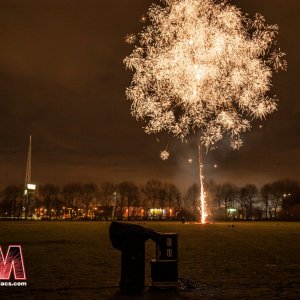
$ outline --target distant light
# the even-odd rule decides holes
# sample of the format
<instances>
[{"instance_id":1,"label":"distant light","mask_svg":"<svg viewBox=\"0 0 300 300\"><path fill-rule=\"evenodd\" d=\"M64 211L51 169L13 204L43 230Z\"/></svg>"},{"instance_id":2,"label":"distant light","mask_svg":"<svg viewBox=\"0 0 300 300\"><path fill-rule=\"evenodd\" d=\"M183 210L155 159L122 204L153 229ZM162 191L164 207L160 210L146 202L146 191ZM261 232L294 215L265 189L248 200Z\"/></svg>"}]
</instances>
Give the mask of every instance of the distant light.
<instances>
[{"instance_id":1,"label":"distant light","mask_svg":"<svg viewBox=\"0 0 300 300\"><path fill-rule=\"evenodd\" d=\"M218 165L216 164L214 164L214 168L218 168Z\"/></svg>"},{"instance_id":2,"label":"distant light","mask_svg":"<svg viewBox=\"0 0 300 300\"><path fill-rule=\"evenodd\" d=\"M141 23L145 23L147 19L148 18L144 15L142 15L140 19L140 20Z\"/></svg>"},{"instance_id":3,"label":"distant light","mask_svg":"<svg viewBox=\"0 0 300 300\"><path fill-rule=\"evenodd\" d=\"M150 214L154 214L155 215L164 213L163 212L163 210L162 209L158 209L154 208L155 209L150 209Z\"/></svg>"},{"instance_id":4,"label":"distant light","mask_svg":"<svg viewBox=\"0 0 300 300\"><path fill-rule=\"evenodd\" d=\"M27 184L27 189L30 190L35 190L36 189L36 185L34 184Z\"/></svg>"},{"instance_id":5,"label":"distant light","mask_svg":"<svg viewBox=\"0 0 300 300\"><path fill-rule=\"evenodd\" d=\"M193 161L190 157L188 160L189 165L190 164L194 163L193 162Z\"/></svg>"}]
</instances>

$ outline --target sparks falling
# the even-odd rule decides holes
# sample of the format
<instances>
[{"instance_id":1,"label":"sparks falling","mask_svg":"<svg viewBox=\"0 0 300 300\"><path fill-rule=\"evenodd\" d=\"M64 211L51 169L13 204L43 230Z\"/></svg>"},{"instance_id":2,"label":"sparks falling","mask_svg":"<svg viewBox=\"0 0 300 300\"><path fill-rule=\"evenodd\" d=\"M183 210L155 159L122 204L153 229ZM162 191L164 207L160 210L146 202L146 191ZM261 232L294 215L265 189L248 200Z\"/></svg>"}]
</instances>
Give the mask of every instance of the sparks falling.
<instances>
[{"instance_id":1,"label":"sparks falling","mask_svg":"<svg viewBox=\"0 0 300 300\"><path fill-rule=\"evenodd\" d=\"M199 169L199 174L200 190L199 209L201 218L200 216L200 219L202 224L206 223L207 213L207 206L205 197L204 182L203 163L202 159L201 146L201 142L199 139L198 146L198 151Z\"/></svg>"},{"instance_id":2,"label":"sparks falling","mask_svg":"<svg viewBox=\"0 0 300 300\"><path fill-rule=\"evenodd\" d=\"M146 133L157 133L166 131L183 140L189 134L197 131L201 132L201 142L207 149L212 149L225 135L229 136L231 148L236 149L242 146L241 134L251 128L251 121L255 119L263 119L278 108L276 96L270 96L271 81L273 73L286 68L285 54L276 46L277 25L268 25L262 15L256 14L253 19L248 18L236 7L225 0L164 0L161 5L154 4L149 8L148 15L149 25L139 34L135 36L131 35L127 36L128 42L135 43L135 48L129 56L124 59L125 66L134 72L131 86L126 89L127 98L132 102L132 115L138 120L143 122Z\"/></svg>"}]
</instances>

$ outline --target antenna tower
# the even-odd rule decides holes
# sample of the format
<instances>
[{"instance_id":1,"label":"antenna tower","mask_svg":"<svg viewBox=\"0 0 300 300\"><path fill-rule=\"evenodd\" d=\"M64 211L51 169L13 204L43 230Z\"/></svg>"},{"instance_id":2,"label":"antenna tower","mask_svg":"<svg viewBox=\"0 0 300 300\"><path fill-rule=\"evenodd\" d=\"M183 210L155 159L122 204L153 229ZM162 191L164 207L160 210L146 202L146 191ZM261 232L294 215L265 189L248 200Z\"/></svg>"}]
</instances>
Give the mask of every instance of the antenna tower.
<instances>
[{"instance_id":1,"label":"antenna tower","mask_svg":"<svg viewBox=\"0 0 300 300\"><path fill-rule=\"evenodd\" d=\"M29 141L28 151L27 160L26 170L25 181L25 189L27 189L27 185L31 183L31 149L32 137L30 134Z\"/></svg>"}]
</instances>

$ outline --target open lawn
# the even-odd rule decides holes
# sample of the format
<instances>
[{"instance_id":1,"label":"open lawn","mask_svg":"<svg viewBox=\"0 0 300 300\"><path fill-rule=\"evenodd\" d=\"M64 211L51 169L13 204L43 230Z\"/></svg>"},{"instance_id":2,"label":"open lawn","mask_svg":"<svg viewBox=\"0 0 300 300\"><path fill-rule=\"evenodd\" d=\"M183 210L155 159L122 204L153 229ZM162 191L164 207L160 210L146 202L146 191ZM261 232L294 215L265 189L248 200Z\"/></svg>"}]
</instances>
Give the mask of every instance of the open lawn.
<instances>
[{"instance_id":1,"label":"open lawn","mask_svg":"<svg viewBox=\"0 0 300 300\"><path fill-rule=\"evenodd\" d=\"M0 242L5 254L9 244L18 244L22 245L27 277L27 287L18 288L14 287L0 287L0 299L160 299L300 299L300 223L261 222L237 223L219 223L202 225L161 222L154 222L138 223L144 226L166 232L175 232L179 234L179 276L185 278L193 278L199 283L199 289L191 291L152 291L148 287L142 295L134 296L125 296L120 294L117 286L120 278L120 252L113 248L109 239L108 230L110 223L88 222L31 222L0 222ZM150 240L146 244L146 276L148 285L150 269L149 263L150 259L155 257L154 243Z\"/></svg>"}]
</instances>

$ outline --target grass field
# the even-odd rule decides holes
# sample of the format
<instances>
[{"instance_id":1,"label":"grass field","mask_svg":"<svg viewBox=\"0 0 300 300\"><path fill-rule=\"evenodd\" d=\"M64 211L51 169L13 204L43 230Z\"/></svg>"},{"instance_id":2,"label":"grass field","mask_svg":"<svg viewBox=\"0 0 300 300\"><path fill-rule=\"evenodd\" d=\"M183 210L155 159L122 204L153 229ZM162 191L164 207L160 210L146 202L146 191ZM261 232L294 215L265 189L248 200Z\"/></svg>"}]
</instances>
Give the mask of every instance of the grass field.
<instances>
[{"instance_id":1,"label":"grass field","mask_svg":"<svg viewBox=\"0 0 300 300\"><path fill-rule=\"evenodd\" d=\"M143 294L138 296L125 296L120 294L117 286L120 278L120 252L112 248L108 233L109 223L87 222L0 222L0 243L5 253L9 244L18 244L22 245L27 277L27 287L18 288L14 287L0 287L0 299L160 299L300 299L300 223L283 223L277 222L271 223L234 223L234 227L228 226L232 223L218 223L205 225L158 222L138 223L144 226L166 232L175 232L179 234L179 276L185 278L193 278L199 283L199 289L192 291L153 291L147 288ZM154 244L151 240L146 245L146 277L149 281L150 266L148 261L155 256Z\"/></svg>"}]
</instances>

